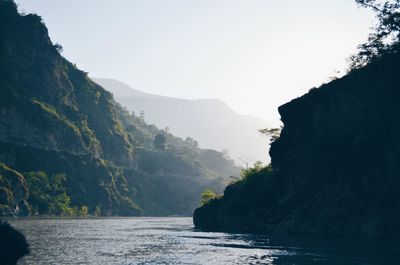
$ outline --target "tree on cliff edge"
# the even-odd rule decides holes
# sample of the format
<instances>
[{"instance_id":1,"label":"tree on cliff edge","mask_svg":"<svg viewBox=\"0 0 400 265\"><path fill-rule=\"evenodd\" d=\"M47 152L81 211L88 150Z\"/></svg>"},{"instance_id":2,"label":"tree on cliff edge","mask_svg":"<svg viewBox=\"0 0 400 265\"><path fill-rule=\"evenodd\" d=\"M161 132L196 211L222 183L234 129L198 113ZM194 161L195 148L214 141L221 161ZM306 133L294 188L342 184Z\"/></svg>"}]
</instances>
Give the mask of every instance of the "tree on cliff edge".
<instances>
[{"instance_id":1,"label":"tree on cliff edge","mask_svg":"<svg viewBox=\"0 0 400 265\"><path fill-rule=\"evenodd\" d=\"M351 57L351 69L362 67L370 62L375 58L380 57L385 54L399 51L400 41L400 0L390 0L386 1L378 0L355 0L360 7L368 8L374 11L378 20L377 24L373 29L368 38L367 42L359 46L359 53Z\"/></svg>"}]
</instances>

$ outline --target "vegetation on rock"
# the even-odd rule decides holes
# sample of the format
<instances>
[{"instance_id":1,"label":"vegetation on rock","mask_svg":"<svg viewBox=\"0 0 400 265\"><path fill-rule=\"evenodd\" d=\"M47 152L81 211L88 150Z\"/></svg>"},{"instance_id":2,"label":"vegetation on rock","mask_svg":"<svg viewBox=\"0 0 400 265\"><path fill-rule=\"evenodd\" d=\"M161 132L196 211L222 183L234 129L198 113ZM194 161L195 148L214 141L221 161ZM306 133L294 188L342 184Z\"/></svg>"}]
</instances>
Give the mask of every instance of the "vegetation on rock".
<instances>
[{"instance_id":1,"label":"vegetation on rock","mask_svg":"<svg viewBox=\"0 0 400 265\"><path fill-rule=\"evenodd\" d=\"M144 117L132 115L114 101L112 95L90 79L88 75L60 55L61 46L50 41L46 27L39 16L19 14L15 2L7 0L0 0L0 163L1 174L0 183L0 215L97 215L134 215L147 214L158 215L181 214L190 215L202 190L209 187L218 190L223 189L223 178L236 173L238 169L231 160L225 158L221 153L216 162L220 162L221 166L208 167L204 153L210 151L199 149L172 135L144 122Z\"/></svg>"}]
</instances>

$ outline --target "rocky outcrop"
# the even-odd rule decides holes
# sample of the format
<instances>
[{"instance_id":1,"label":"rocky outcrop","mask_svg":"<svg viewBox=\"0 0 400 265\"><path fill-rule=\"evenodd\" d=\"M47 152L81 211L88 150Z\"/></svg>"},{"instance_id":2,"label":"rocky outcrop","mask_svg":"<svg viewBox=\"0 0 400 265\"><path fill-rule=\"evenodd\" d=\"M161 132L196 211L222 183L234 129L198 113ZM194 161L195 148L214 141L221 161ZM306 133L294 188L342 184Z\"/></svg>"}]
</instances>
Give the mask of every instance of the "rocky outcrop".
<instances>
[{"instance_id":1,"label":"rocky outcrop","mask_svg":"<svg viewBox=\"0 0 400 265\"><path fill-rule=\"evenodd\" d=\"M314 89L305 95L278 108L284 125L279 139L272 143L270 151L272 171L258 173L227 188L224 197L196 210L194 216L196 227L203 229L272 233L342 235L391 235L400 234L400 166L400 70L400 57L396 52L385 56L358 70L354 70L344 77Z\"/></svg>"}]
</instances>

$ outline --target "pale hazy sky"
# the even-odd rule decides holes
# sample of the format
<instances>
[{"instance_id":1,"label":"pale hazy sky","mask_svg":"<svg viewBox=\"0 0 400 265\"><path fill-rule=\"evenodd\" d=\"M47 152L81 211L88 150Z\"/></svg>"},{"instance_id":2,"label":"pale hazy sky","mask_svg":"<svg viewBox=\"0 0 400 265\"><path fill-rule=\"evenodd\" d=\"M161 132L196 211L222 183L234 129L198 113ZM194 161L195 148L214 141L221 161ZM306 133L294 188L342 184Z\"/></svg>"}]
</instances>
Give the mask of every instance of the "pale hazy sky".
<instances>
[{"instance_id":1,"label":"pale hazy sky","mask_svg":"<svg viewBox=\"0 0 400 265\"><path fill-rule=\"evenodd\" d=\"M326 81L337 70L343 69L346 65L346 58L355 51L357 45L365 41L374 20L371 12L358 8L353 0L148 0L63 0L17 0L21 11L37 13L43 17L53 41L61 44L64 49L63 55L91 76L117 79L145 92L183 98L221 98L240 113L253 115L275 123L280 119L276 107L302 94Z\"/></svg>"}]
</instances>

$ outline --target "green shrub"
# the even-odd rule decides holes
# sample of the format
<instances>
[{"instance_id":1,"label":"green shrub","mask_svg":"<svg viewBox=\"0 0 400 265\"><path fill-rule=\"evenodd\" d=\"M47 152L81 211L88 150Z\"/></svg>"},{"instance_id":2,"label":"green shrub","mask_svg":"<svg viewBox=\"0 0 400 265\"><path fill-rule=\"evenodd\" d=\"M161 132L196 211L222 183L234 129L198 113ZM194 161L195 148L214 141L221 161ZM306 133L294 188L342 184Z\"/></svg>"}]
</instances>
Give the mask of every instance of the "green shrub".
<instances>
[{"instance_id":1,"label":"green shrub","mask_svg":"<svg viewBox=\"0 0 400 265\"><path fill-rule=\"evenodd\" d=\"M71 198L67 194L64 185L66 181L66 176L63 174L57 174L49 176L44 172L33 172L25 174L29 192L28 202L34 210L34 214L60 215L65 216L72 216L74 211L70 208Z\"/></svg>"},{"instance_id":2,"label":"green shrub","mask_svg":"<svg viewBox=\"0 0 400 265\"><path fill-rule=\"evenodd\" d=\"M208 203L212 200L219 198L220 196L219 194L210 189L206 189L201 193L200 206L202 206Z\"/></svg>"}]
</instances>

